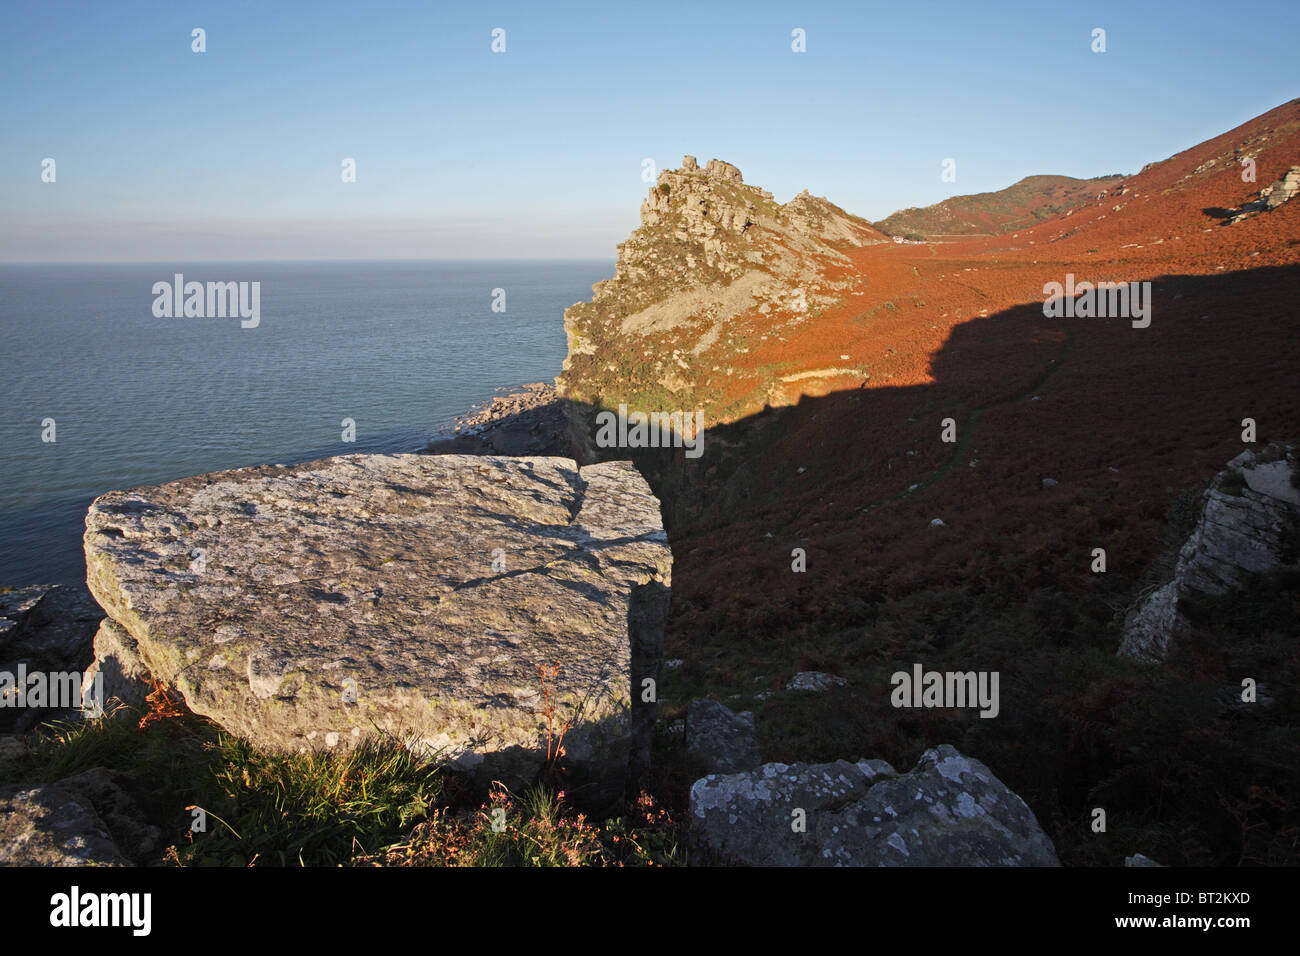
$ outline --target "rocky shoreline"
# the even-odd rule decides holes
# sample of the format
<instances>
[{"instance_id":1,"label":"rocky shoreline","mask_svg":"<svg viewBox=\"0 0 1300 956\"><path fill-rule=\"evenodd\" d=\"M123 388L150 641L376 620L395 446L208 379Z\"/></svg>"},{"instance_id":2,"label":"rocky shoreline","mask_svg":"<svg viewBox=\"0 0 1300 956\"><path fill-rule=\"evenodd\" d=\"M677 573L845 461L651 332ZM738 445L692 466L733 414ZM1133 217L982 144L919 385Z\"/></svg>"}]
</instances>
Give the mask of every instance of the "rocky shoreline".
<instances>
[{"instance_id":1,"label":"rocky shoreline","mask_svg":"<svg viewBox=\"0 0 1300 956\"><path fill-rule=\"evenodd\" d=\"M450 437L431 441L421 450L420 454L449 454L576 457L567 433L568 422L563 403L553 384L538 382L527 384L470 409L464 416L457 418L454 432Z\"/></svg>"}]
</instances>

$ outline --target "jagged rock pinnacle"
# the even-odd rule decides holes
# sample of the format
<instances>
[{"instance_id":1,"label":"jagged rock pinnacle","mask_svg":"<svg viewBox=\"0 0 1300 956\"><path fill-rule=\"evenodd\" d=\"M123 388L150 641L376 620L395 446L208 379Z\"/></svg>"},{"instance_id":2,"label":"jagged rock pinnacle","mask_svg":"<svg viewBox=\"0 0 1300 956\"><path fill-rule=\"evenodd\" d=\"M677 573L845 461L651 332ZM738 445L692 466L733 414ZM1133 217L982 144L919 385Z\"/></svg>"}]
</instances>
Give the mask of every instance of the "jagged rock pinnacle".
<instances>
[{"instance_id":1,"label":"jagged rock pinnacle","mask_svg":"<svg viewBox=\"0 0 1300 956\"><path fill-rule=\"evenodd\" d=\"M570 350L556 388L567 398L590 403L613 385L626 395L640 388L677 395L687 405L706 401L694 393L704 380L727 363L713 351L726 353L744 322L759 323L768 335L805 322L811 313L829 308L848 294L856 279L845 274L849 248L885 241L867 222L806 191L785 205L775 202L772 192L745 183L738 167L714 157L701 169L695 156L686 154L679 169L662 169L641 206L641 224L620 246L614 277L594 284L592 301L571 306L564 317ZM625 338L680 342L680 348L651 348L636 382L622 368L599 358L600 351Z\"/></svg>"},{"instance_id":2,"label":"jagged rock pinnacle","mask_svg":"<svg viewBox=\"0 0 1300 956\"><path fill-rule=\"evenodd\" d=\"M743 183L741 171L735 166L715 158L710 160L703 171L706 177L724 180L736 183Z\"/></svg>"},{"instance_id":3,"label":"jagged rock pinnacle","mask_svg":"<svg viewBox=\"0 0 1300 956\"><path fill-rule=\"evenodd\" d=\"M691 174L738 184L743 184L743 178L740 170L734 165L715 158L710 160L701 172L696 157L689 154L684 155L680 173Z\"/></svg>"}]
</instances>

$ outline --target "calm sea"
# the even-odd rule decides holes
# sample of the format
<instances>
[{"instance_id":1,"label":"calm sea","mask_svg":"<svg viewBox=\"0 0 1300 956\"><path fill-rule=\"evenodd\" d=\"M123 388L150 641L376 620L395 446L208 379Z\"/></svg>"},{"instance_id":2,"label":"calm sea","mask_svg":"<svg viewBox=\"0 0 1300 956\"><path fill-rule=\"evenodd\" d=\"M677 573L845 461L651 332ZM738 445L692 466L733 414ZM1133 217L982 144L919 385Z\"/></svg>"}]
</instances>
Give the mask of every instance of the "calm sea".
<instances>
[{"instance_id":1,"label":"calm sea","mask_svg":"<svg viewBox=\"0 0 1300 956\"><path fill-rule=\"evenodd\" d=\"M81 537L90 500L107 491L248 465L295 462L344 453L416 451L472 405L489 399L501 388L555 377L566 354L562 310L590 296L590 284L613 274L613 261L509 261L0 265L0 587L85 580ZM153 286L180 271L188 281L260 281L260 324L243 329L240 318L155 318ZM344 418L355 421L355 441L343 441ZM493 311L494 290L504 290L505 312Z\"/></svg>"}]
</instances>

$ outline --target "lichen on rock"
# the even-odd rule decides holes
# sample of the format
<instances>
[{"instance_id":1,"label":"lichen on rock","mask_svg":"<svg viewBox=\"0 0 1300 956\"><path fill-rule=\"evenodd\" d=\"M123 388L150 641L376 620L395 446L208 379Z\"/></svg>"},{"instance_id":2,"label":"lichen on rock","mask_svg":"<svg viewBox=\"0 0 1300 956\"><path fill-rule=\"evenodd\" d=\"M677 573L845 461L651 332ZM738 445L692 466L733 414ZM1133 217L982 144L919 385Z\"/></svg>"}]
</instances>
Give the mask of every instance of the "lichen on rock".
<instances>
[{"instance_id":1,"label":"lichen on rock","mask_svg":"<svg viewBox=\"0 0 1300 956\"><path fill-rule=\"evenodd\" d=\"M1300 492L1291 479L1297 472L1295 448L1273 444L1259 451L1248 449L1233 459L1214 479L1202 498L1203 508L1194 529L1180 551L1173 578L1140 599L1127 615L1119 656L1150 662L1163 661L1174 641L1189 625L1179 605L1190 594L1221 595L1246 585L1249 575L1268 573L1287 560L1288 541L1292 540L1300 527Z\"/></svg>"},{"instance_id":2,"label":"lichen on rock","mask_svg":"<svg viewBox=\"0 0 1300 956\"><path fill-rule=\"evenodd\" d=\"M656 678L671 577L671 558L655 497L630 463L614 462L580 468L571 459L443 455L353 455L293 466L247 468L101 496L90 506L85 537L89 587L125 638L96 646L129 646L156 679L179 694L190 708L261 747L300 750L356 746L378 729L489 779L525 784L562 740L573 779L601 797L618 794L630 769L647 762L653 705L642 704L641 681Z\"/></svg>"},{"instance_id":3,"label":"lichen on rock","mask_svg":"<svg viewBox=\"0 0 1300 956\"><path fill-rule=\"evenodd\" d=\"M912 771L901 775L885 761L840 761L824 764L768 764L744 773L710 775L695 782L689 795L695 834L704 845L730 862L759 866L1059 866L1054 847L1023 800L1005 786L985 765L946 745L926 751Z\"/></svg>"}]
</instances>

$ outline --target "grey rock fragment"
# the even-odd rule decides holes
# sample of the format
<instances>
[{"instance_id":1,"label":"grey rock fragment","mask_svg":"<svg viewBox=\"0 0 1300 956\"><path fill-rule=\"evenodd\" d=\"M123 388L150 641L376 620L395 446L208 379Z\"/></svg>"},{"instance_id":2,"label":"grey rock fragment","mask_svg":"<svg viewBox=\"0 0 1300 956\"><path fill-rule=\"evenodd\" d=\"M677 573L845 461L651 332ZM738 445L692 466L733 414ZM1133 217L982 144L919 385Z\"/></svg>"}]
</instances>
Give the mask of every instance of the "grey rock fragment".
<instances>
[{"instance_id":1,"label":"grey rock fragment","mask_svg":"<svg viewBox=\"0 0 1300 956\"><path fill-rule=\"evenodd\" d=\"M760 759L755 718L752 712L734 713L722 704L707 700L694 700L689 704L685 724L685 740L688 753L711 773L733 773L752 768L760 764Z\"/></svg>"},{"instance_id":2,"label":"grey rock fragment","mask_svg":"<svg viewBox=\"0 0 1300 956\"><path fill-rule=\"evenodd\" d=\"M152 690L151 673L140 654L138 644L128 632L110 618L104 618L94 638L95 659L86 670L83 679L83 687L101 678L105 709L112 711L115 702L139 709L146 708L146 699Z\"/></svg>"},{"instance_id":3,"label":"grey rock fragment","mask_svg":"<svg viewBox=\"0 0 1300 956\"><path fill-rule=\"evenodd\" d=\"M148 862L159 845L159 830L143 820L133 798L127 793L128 777L102 768L95 768L62 780L34 787L16 786L0 788L0 866L122 866Z\"/></svg>"},{"instance_id":4,"label":"grey rock fragment","mask_svg":"<svg viewBox=\"0 0 1300 956\"><path fill-rule=\"evenodd\" d=\"M19 588L0 592L0 654L3 652L11 634L15 633L21 626L30 611L53 587L48 585Z\"/></svg>"},{"instance_id":5,"label":"grey rock fragment","mask_svg":"<svg viewBox=\"0 0 1300 956\"><path fill-rule=\"evenodd\" d=\"M822 692L837 686L845 686L848 682L843 678L823 672L810 671L797 673L786 685L785 690L790 691L801 691Z\"/></svg>"},{"instance_id":6,"label":"grey rock fragment","mask_svg":"<svg viewBox=\"0 0 1300 956\"><path fill-rule=\"evenodd\" d=\"M66 682L70 685L93 659L93 637L104 614L84 585L56 585L21 589L0 594L0 669L16 684L22 675L42 674L47 687ZM42 722L77 719L80 715L80 702L69 708L11 704L0 708L0 733L25 733ZM15 687L9 687L16 700L24 699Z\"/></svg>"},{"instance_id":7,"label":"grey rock fragment","mask_svg":"<svg viewBox=\"0 0 1300 956\"><path fill-rule=\"evenodd\" d=\"M818 765L769 763L747 773L708 776L693 784L690 801L694 832L704 845L731 861L745 865L834 866L1058 866L1055 850L1028 807L983 765L946 745L926 751L912 772L900 775L884 761L838 762Z\"/></svg>"}]
</instances>

